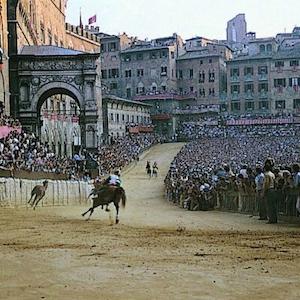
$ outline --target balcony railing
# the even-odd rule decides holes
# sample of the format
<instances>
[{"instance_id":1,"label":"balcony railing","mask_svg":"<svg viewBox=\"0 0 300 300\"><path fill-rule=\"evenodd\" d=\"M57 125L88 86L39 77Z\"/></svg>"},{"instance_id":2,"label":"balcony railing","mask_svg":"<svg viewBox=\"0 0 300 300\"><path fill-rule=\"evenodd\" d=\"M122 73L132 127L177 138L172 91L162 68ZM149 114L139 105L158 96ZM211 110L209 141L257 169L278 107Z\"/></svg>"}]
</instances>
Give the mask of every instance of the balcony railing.
<instances>
[{"instance_id":1,"label":"balcony railing","mask_svg":"<svg viewBox=\"0 0 300 300\"><path fill-rule=\"evenodd\" d=\"M253 75L251 74L246 74L244 77L244 81L250 82L248 81L253 81Z\"/></svg>"},{"instance_id":2,"label":"balcony railing","mask_svg":"<svg viewBox=\"0 0 300 300\"><path fill-rule=\"evenodd\" d=\"M235 75L234 75L230 77L230 81L233 83L234 82L240 82L240 80L239 76Z\"/></svg>"},{"instance_id":3,"label":"balcony railing","mask_svg":"<svg viewBox=\"0 0 300 300\"><path fill-rule=\"evenodd\" d=\"M268 92L263 90L262 89L259 93L259 98L262 99L267 99L268 97Z\"/></svg>"},{"instance_id":4,"label":"balcony railing","mask_svg":"<svg viewBox=\"0 0 300 300\"><path fill-rule=\"evenodd\" d=\"M234 100L239 100L240 98L240 94L236 92L235 92L231 94L231 99Z\"/></svg>"},{"instance_id":5,"label":"balcony railing","mask_svg":"<svg viewBox=\"0 0 300 300\"><path fill-rule=\"evenodd\" d=\"M254 99L254 93L251 91L247 91L244 95L246 100L250 100Z\"/></svg>"},{"instance_id":6,"label":"balcony railing","mask_svg":"<svg viewBox=\"0 0 300 300\"><path fill-rule=\"evenodd\" d=\"M268 78L267 74L258 74L258 80L261 81L267 81L268 79Z\"/></svg>"}]
</instances>

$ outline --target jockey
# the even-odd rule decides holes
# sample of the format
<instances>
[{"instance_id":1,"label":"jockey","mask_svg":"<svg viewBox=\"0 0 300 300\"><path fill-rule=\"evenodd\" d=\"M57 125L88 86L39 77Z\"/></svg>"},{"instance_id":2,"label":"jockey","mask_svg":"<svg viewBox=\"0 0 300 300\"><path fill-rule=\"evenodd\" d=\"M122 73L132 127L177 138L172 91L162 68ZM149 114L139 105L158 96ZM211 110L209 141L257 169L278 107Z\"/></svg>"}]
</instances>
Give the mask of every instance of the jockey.
<instances>
[{"instance_id":1,"label":"jockey","mask_svg":"<svg viewBox=\"0 0 300 300\"><path fill-rule=\"evenodd\" d=\"M117 170L113 172L113 174L108 177L105 182L106 185L115 186L120 187L121 186L120 171Z\"/></svg>"}]
</instances>

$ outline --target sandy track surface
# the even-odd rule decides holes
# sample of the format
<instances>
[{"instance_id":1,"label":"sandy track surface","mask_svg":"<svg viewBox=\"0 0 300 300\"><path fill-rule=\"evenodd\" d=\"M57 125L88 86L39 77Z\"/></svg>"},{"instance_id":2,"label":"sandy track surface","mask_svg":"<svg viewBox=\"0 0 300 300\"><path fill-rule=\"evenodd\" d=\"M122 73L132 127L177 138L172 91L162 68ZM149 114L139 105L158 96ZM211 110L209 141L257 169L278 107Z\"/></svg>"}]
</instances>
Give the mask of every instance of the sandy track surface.
<instances>
[{"instance_id":1,"label":"sandy track surface","mask_svg":"<svg viewBox=\"0 0 300 300\"><path fill-rule=\"evenodd\" d=\"M163 199L163 180L172 159L182 145L178 144L158 145L150 150L145 158L123 175L124 186L128 195L128 202L125 210L121 210L120 217L121 224L112 226L114 214L109 215L100 210L96 210L90 222L84 222L80 215L87 207L40 208L34 212L26 208L10 209L0 208L0 299L248 299L300 299L300 226L276 225L267 225L247 216L236 214L213 212L187 212L174 206ZM146 159L159 162L159 178L149 180L145 173Z\"/></svg>"}]
</instances>

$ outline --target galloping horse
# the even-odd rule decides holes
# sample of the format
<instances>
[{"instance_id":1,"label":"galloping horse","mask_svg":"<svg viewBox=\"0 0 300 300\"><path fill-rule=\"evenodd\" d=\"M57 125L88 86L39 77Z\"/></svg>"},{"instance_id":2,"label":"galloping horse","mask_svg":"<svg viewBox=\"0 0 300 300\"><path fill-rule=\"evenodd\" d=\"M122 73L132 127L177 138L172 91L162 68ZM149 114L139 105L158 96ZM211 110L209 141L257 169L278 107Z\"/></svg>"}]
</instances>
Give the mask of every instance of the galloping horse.
<instances>
[{"instance_id":1,"label":"galloping horse","mask_svg":"<svg viewBox=\"0 0 300 300\"><path fill-rule=\"evenodd\" d=\"M126 208L125 207L126 203L126 196L125 191L122 187L112 186L105 186L96 191L92 192L94 193L92 194L97 196L92 199L93 200L93 204L91 208L81 215L84 217L89 211L91 213L90 214L87 220L89 220L94 211L95 208L106 205L107 206L111 203L113 202L115 206L116 210L116 224L120 223L119 222L119 204L122 199L122 207Z\"/></svg>"},{"instance_id":2,"label":"galloping horse","mask_svg":"<svg viewBox=\"0 0 300 300\"><path fill-rule=\"evenodd\" d=\"M43 183L43 185L38 185L34 187L31 193L31 197L28 202L33 208L35 210L36 207L41 200L45 195L45 193L47 189L48 185L48 181L46 179ZM31 201L34 196L34 198L31 204Z\"/></svg>"}]
</instances>

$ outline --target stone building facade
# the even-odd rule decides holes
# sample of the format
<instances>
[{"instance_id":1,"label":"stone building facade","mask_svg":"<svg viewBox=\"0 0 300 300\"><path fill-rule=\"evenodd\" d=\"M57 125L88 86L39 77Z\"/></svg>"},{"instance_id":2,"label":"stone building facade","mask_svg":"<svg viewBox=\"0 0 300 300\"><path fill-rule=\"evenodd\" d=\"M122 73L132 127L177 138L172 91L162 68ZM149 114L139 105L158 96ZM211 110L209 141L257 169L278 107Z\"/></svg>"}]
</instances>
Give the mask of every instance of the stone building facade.
<instances>
[{"instance_id":1,"label":"stone building facade","mask_svg":"<svg viewBox=\"0 0 300 300\"><path fill-rule=\"evenodd\" d=\"M212 44L207 44L206 46L197 48L199 50L188 51L177 59L177 88L180 95L193 95L194 100L196 100L193 105L208 104L218 104L222 93L226 92L226 65L225 61L231 59L232 55L231 51L226 45Z\"/></svg>"},{"instance_id":2,"label":"stone building facade","mask_svg":"<svg viewBox=\"0 0 300 300\"><path fill-rule=\"evenodd\" d=\"M103 97L103 110L104 128L103 132L104 136L104 141L109 142L111 138L122 137L126 135L133 128L137 128L152 127L152 121L151 123L150 113L151 105L144 103L125 99L121 98L111 95L107 95Z\"/></svg>"},{"instance_id":3,"label":"stone building facade","mask_svg":"<svg viewBox=\"0 0 300 300\"><path fill-rule=\"evenodd\" d=\"M9 99L9 72L8 49L8 39L7 16L7 0L1 0L0 3L0 101L5 108L5 114L9 114L10 110Z\"/></svg>"},{"instance_id":4,"label":"stone building facade","mask_svg":"<svg viewBox=\"0 0 300 300\"><path fill-rule=\"evenodd\" d=\"M122 78L121 61L121 51L131 47L135 39L131 37L124 33L117 36L100 33L96 34L100 38L101 44L101 72L102 84L104 93L112 94L121 97L123 96L122 89L122 83L121 76Z\"/></svg>"},{"instance_id":5,"label":"stone building facade","mask_svg":"<svg viewBox=\"0 0 300 300\"><path fill-rule=\"evenodd\" d=\"M233 59L227 62L227 97L221 100L222 110L238 114L248 113L271 114L280 114L299 113L300 105L300 38L300 33L295 28L292 34L281 34L274 38L267 38L252 40L248 46L248 52Z\"/></svg>"},{"instance_id":6,"label":"stone building facade","mask_svg":"<svg viewBox=\"0 0 300 300\"><path fill-rule=\"evenodd\" d=\"M121 51L121 68L122 72L121 76L122 80L122 91L123 97L130 99L140 95L148 95L160 93L176 92L177 88L176 71L176 59L183 51L183 43L181 38L176 33L173 36L164 38L157 39L147 42L136 41L131 47Z\"/></svg>"}]
</instances>

